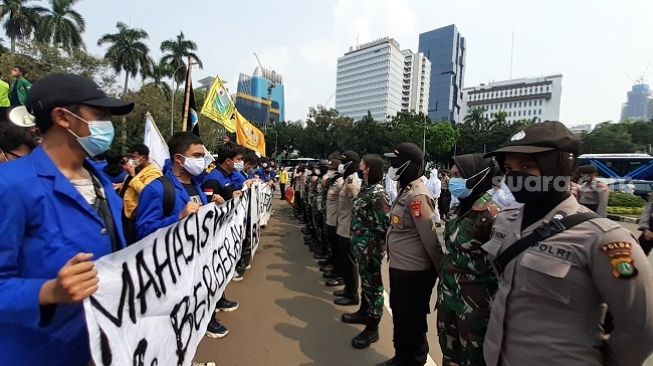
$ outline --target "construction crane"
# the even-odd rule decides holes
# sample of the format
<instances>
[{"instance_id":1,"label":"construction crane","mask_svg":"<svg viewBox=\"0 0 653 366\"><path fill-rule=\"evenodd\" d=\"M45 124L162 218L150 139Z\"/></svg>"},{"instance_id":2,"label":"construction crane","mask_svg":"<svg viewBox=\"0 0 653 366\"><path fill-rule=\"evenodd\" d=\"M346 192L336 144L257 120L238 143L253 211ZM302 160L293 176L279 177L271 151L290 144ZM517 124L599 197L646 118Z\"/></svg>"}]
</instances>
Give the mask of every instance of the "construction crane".
<instances>
[{"instance_id":1,"label":"construction crane","mask_svg":"<svg viewBox=\"0 0 653 366\"><path fill-rule=\"evenodd\" d=\"M639 84L643 84L645 82L646 76L648 72L650 65L653 60L649 60L649 61L644 71L640 76L635 79L635 83Z\"/></svg>"}]
</instances>

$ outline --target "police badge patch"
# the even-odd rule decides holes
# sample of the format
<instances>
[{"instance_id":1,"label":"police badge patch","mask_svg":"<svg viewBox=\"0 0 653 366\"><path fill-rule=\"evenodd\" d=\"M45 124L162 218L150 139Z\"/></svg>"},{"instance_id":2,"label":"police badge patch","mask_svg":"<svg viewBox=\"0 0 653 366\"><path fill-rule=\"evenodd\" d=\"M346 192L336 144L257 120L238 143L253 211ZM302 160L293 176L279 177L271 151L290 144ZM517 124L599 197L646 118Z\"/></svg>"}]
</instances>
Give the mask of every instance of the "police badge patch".
<instances>
[{"instance_id":1,"label":"police badge patch","mask_svg":"<svg viewBox=\"0 0 653 366\"><path fill-rule=\"evenodd\" d=\"M614 242L602 246L601 251L609 257L610 263L612 266L612 274L615 278L622 279L628 279L637 276L638 271L634 264L634 261L631 256L631 252L632 244L628 242Z\"/></svg>"}]
</instances>

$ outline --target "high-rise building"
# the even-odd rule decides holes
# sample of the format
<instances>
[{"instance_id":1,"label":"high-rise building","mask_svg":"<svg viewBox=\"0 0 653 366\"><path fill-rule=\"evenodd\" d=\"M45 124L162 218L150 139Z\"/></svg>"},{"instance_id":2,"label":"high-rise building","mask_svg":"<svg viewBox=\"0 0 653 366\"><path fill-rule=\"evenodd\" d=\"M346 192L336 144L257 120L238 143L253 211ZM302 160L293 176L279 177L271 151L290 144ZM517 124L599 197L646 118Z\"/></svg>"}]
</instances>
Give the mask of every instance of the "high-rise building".
<instances>
[{"instance_id":1,"label":"high-rise building","mask_svg":"<svg viewBox=\"0 0 653 366\"><path fill-rule=\"evenodd\" d=\"M462 93L464 78L466 51L466 42L453 24L445 27L420 34L419 39L419 52L424 54L431 63L431 73L429 93L428 112L431 121L444 121L459 122L461 117L462 101Z\"/></svg>"},{"instance_id":2,"label":"high-rise building","mask_svg":"<svg viewBox=\"0 0 653 366\"><path fill-rule=\"evenodd\" d=\"M631 91L628 92L627 97L627 102L623 104L621 116L621 122L626 119L641 120L648 120L653 118L653 115L649 115L649 105L651 97L651 92L648 84L641 83L633 85Z\"/></svg>"},{"instance_id":3,"label":"high-rise building","mask_svg":"<svg viewBox=\"0 0 653 366\"><path fill-rule=\"evenodd\" d=\"M516 79L494 82L464 89L463 96L463 108L461 112L461 122L472 109L480 108L484 109L484 116L489 119L493 119L497 112L506 112L506 120L510 123L521 120L538 121L544 121L548 120L559 121L562 87L562 75L551 75L542 77Z\"/></svg>"},{"instance_id":4,"label":"high-rise building","mask_svg":"<svg viewBox=\"0 0 653 366\"><path fill-rule=\"evenodd\" d=\"M275 71L265 68L257 67L252 76L247 75L240 73L238 82L237 91L235 98L235 105L238 111L247 119L260 127L265 128L272 124L285 121L284 89L283 76Z\"/></svg>"},{"instance_id":5,"label":"high-rise building","mask_svg":"<svg viewBox=\"0 0 653 366\"><path fill-rule=\"evenodd\" d=\"M428 113L428 105L431 70L431 62L421 53L414 53L408 49L402 51L404 58L404 76L402 94L402 104L401 109L403 112Z\"/></svg>"},{"instance_id":6,"label":"high-rise building","mask_svg":"<svg viewBox=\"0 0 653 366\"><path fill-rule=\"evenodd\" d=\"M420 107L424 111L428 102L425 97L420 101L420 89L424 79L428 85L428 75L424 75L424 70L430 68L430 64L423 57L408 50L401 51L399 44L393 38L386 37L351 48L346 54L338 59L335 105L340 114L358 120L370 113L375 120L382 121L392 118L400 111L417 111ZM425 95L422 89L421 94Z\"/></svg>"}]
</instances>

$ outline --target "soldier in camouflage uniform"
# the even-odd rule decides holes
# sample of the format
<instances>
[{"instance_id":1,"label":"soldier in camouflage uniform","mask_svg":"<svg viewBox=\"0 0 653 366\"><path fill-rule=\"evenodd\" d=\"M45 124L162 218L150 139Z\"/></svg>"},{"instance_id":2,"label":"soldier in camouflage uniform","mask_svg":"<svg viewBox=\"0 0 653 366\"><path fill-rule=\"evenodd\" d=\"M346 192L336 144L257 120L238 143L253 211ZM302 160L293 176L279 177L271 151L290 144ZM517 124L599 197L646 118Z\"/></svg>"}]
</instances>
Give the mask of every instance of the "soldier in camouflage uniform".
<instances>
[{"instance_id":1,"label":"soldier in camouflage uniform","mask_svg":"<svg viewBox=\"0 0 653 366\"><path fill-rule=\"evenodd\" d=\"M452 177L449 183L449 191L461 201L453 218L446 223L442 248L444 254L442 262L438 286L437 323L439 341L443 355L443 365L475 366L485 365L482 348L490 313L490 305L497 288L497 281L490 263L481 247L490 237L492 225L499 208L488 191L492 188L492 179L500 173L495 161L483 158L480 154L453 157Z\"/></svg>"},{"instance_id":2,"label":"soldier in camouflage uniform","mask_svg":"<svg viewBox=\"0 0 653 366\"><path fill-rule=\"evenodd\" d=\"M305 179L303 187L302 186L303 192L304 220L306 227L306 231L303 231L305 235L304 238L305 244L310 246L315 244L313 239L315 227L314 226L312 212L310 202L311 204L311 186L313 174L312 167L308 166L305 172Z\"/></svg>"},{"instance_id":3,"label":"soldier in camouflage uniform","mask_svg":"<svg viewBox=\"0 0 653 366\"><path fill-rule=\"evenodd\" d=\"M319 173L315 191L316 209L315 214L317 233L318 250L315 253L313 257L317 260L324 260L328 258L329 247L326 238L325 220L326 210L326 198L325 200L326 184L329 181L327 176L329 161L327 160L321 160L318 167Z\"/></svg>"},{"instance_id":4,"label":"soldier in camouflage uniform","mask_svg":"<svg viewBox=\"0 0 653 366\"><path fill-rule=\"evenodd\" d=\"M383 177L383 159L377 155L365 155L361 161L359 167L364 183L353 202L351 225L351 241L358 265L362 286L361 307L357 312L342 315L343 322L365 324L366 329L352 340L353 348L362 349L379 340L378 325L382 317L384 304L381 271L382 261L386 251L385 239L389 223L388 213L389 209L389 200L382 183Z\"/></svg>"}]
</instances>

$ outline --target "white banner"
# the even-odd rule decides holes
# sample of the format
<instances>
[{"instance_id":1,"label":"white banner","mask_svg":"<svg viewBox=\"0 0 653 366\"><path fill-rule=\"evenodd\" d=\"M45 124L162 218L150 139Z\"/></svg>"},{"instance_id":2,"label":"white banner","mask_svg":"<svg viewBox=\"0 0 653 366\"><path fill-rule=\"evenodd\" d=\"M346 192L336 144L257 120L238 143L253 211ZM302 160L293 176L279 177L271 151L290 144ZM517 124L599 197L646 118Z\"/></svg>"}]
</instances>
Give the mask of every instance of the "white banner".
<instances>
[{"instance_id":1,"label":"white banner","mask_svg":"<svg viewBox=\"0 0 653 366\"><path fill-rule=\"evenodd\" d=\"M93 359L96 365L132 365L136 366L165 365L190 365L199 344L213 315L216 304L233 275L242 250L249 196L245 193L241 199L234 199L220 206L212 204L203 206L197 214L189 217L176 224L160 230L127 248L100 259L95 263L100 281L98 291L84 303Z\"/></svg>"},{"instance_id":2,"label":"white banner","mask_svg":"<svg viewBox=\"0 0 653 366\"><path fill-rule=\"evenodd\" d=\"M250 221L250 240L252 245L251 256L253 257L259 245L260 239L260 232L261 226L267 225L272 212L272 189L267 184L259 183L251 186L253 187L250 191L251 196L250 203L251 220Z\"/></svg>"}]
</instances>

